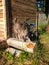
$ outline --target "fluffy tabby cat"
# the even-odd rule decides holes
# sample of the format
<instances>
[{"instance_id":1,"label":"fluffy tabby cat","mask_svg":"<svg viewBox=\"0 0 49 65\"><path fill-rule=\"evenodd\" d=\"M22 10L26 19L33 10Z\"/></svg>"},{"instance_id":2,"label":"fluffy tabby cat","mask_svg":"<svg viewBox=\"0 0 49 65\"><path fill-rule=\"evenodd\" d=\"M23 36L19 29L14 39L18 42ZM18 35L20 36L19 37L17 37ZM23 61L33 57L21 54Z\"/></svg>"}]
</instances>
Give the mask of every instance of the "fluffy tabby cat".
<instances>
[{"instance_id":1,"label":"fluffy tabby cat","mask_svg":"<svg viewBox=\"0 0 49 65\"><path fill-rule=\"evenodd\" d=\"M14 18L13 23L14 23L13 28L15 38L19 41L30 41L29 37L28 36L28 31L27 26L23 23L22 23L19 21L17 21L17 18Z\"/></svg>"}]
</instances>

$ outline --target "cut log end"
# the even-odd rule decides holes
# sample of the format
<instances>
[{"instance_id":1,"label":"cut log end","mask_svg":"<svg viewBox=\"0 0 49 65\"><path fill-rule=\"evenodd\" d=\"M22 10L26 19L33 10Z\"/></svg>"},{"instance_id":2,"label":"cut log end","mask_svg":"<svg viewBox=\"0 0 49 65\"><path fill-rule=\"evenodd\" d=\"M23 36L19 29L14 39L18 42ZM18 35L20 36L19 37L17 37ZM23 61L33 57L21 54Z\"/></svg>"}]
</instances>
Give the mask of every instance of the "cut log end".
<instances>
[{"instance_id":1,"label":"cut log end","mask_svg":"<svg viewBox=\"0 0 49 65\"><path fill-rule=\"evenodd\" d=\"M36 45L36 43L33 42L21 42L16 40L15 38L11 38L7 40L7 43L10 46L14 47L14 48L17 48L21 50L23 50L27 52L33 53L34 52L34 49ZM33 46L33 47L32 46ZM32 48L31 48L32 47Z\"/></svg>"}]
</instances>

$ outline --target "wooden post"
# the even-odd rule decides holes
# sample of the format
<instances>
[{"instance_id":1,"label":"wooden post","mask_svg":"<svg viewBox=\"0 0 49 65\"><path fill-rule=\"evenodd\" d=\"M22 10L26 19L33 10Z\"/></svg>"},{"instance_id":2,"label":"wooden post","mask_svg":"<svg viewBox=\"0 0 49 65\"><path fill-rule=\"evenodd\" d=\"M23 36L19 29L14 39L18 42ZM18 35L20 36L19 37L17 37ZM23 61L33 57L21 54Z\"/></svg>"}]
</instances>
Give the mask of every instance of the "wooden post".
<instances>
[{"instance_id":1,"label":"wooden post","mask_svg":"<svg viewBox=\"0 0 49 65\"><path fill-rule=\"evenodd\" d=\"M37 33L37 40L38 38L38 12L36 12L36 21Z\"/></svg>"}]
</instances>

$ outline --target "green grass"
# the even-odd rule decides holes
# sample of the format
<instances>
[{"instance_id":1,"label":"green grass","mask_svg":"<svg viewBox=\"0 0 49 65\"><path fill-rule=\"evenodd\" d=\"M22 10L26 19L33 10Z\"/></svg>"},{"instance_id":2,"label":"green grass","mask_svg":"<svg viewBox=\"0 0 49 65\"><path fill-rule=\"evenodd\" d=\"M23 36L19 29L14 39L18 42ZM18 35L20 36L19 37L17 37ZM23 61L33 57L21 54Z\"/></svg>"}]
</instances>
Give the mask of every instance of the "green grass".
<instances>
[{"instance_id":1,"label":"green grass","mask_svg":"<svg viewBox=\"0 0 49 65\"><path fill-rule=\"evenodd\" d=\"M20 57L16 57L10 53L4 50L0 50L0 65L40 65L38 64L43 65L49 65L49 33L43 32L42 33L42 34L39 32L40 33L39 38L37 42L37 46L35 52L32 54L33 53L23 52L18 56Z\"/></svg>"},{"instance_id":2,"label":"green grass","mask_svg":"<svg viewBox=\"0 0 49 65\"><path fill-rule=\"evenodd\" d=\"M2 51L2 52L0 52L0 59L3 60L3 64L4 64L4 62L6 62L6 64L5 65L10 65L11 64L11 65L29 65L30 64L30 65L36 65L37 62L38 62L38 60L37 57L34 56L34 54L31 53L28 53L28 52L23 52L19 55L19 57L14 57L12 54L6 51ZM6 60L5 59L6 59ZM5 60L5 61L4 61Z\"/></svg>"}]
</instances>

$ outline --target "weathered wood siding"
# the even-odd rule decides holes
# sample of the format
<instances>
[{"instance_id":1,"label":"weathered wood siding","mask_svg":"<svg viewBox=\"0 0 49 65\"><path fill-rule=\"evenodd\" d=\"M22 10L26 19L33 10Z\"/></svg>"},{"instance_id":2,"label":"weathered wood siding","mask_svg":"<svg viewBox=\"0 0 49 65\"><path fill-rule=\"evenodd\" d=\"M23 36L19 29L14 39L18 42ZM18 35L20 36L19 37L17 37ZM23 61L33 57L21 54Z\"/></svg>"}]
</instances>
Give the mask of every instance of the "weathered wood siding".
<instances>
[{"instance_id":1,"label":"weathered wood siding","mask_svg":"<svg viewBox=\"0 0 49 65\"><path fill-rule=\"evenodd\" d=\"M5 17L5 12L6 12L4 8L5 8L5 6L4 1L6 0L0 0L0 40L3 39L5 39L6 35L5 30L6 32L5 27L6 26L5 24L6 18L5 20L6 15Z\"/></svg>"},{"instance_id":2,"label":"weathered wood siding","mask_svg":"<svg viewBox=\"0 0 49 65\"><path fill-rule=\"evenodd\" d=\"M37 9L36 11L37 7L36 4L36 0L24 0L26 1L22 0L11 0L12 8L12 15L13 19L15 17L29 17L33 19L33 21L36 21L36 13Z\"/></svg>"},{"instance_id":3,"label":"weathered wood siding","mask_svg":"<svg viewBox=\"0 0 49 65\"><path fill-rule=\"evenodd\" d=\"M24 21L28 18L30 18L30 20L28 21L25 22L31 23L32 22L33 24L33 21L36 25L36 17L37 5L37 1L35 0L11 0L12 13L12 19L17 18L17 21L23 22ZM36 26L33 28L36 29ZM13 31L11 32L13 33ZM12 34L12 35L13 35L14 34Z\"/></svg>"},{"instance_id":4,"label":"weathered wood siding","mask_svg":"<svg viewBox=\"0 0 49 65\"><path fill-rule=\"evenodd\" d=\"M34 22L36 22L36 10L37 8L36 8L36 0L25 0L25 1L24 0L0 0L0 39L7 39L7 34L9 35L8 33L12 31L10 31L8 32L8 30L11 30L11 27L10 27L11 25L10 24L12 21L10 21L10 17L9 17L10 15L9 15L10 6L9 6L10 4L7 4L7 2L11 1L11 7L12 7L12 11L11 12L12 12L12 18L18 17L20 21L24 21L25 19L29 17L29 18L32 18L31 22L33 20ZM7 19L9 19L7 22ZM7 1L5 2L5 1ZM20 18L20 17L22 17ZM9 29L7 30L7 29ZM7 5L8 5L8 6ZM9 10L8 9L9 9ZM7 11L8 10L8 11ZM8 13L8 14L7 13ZM7 15L8 15L8 16Z\"/></svg>"}]
</instances>

